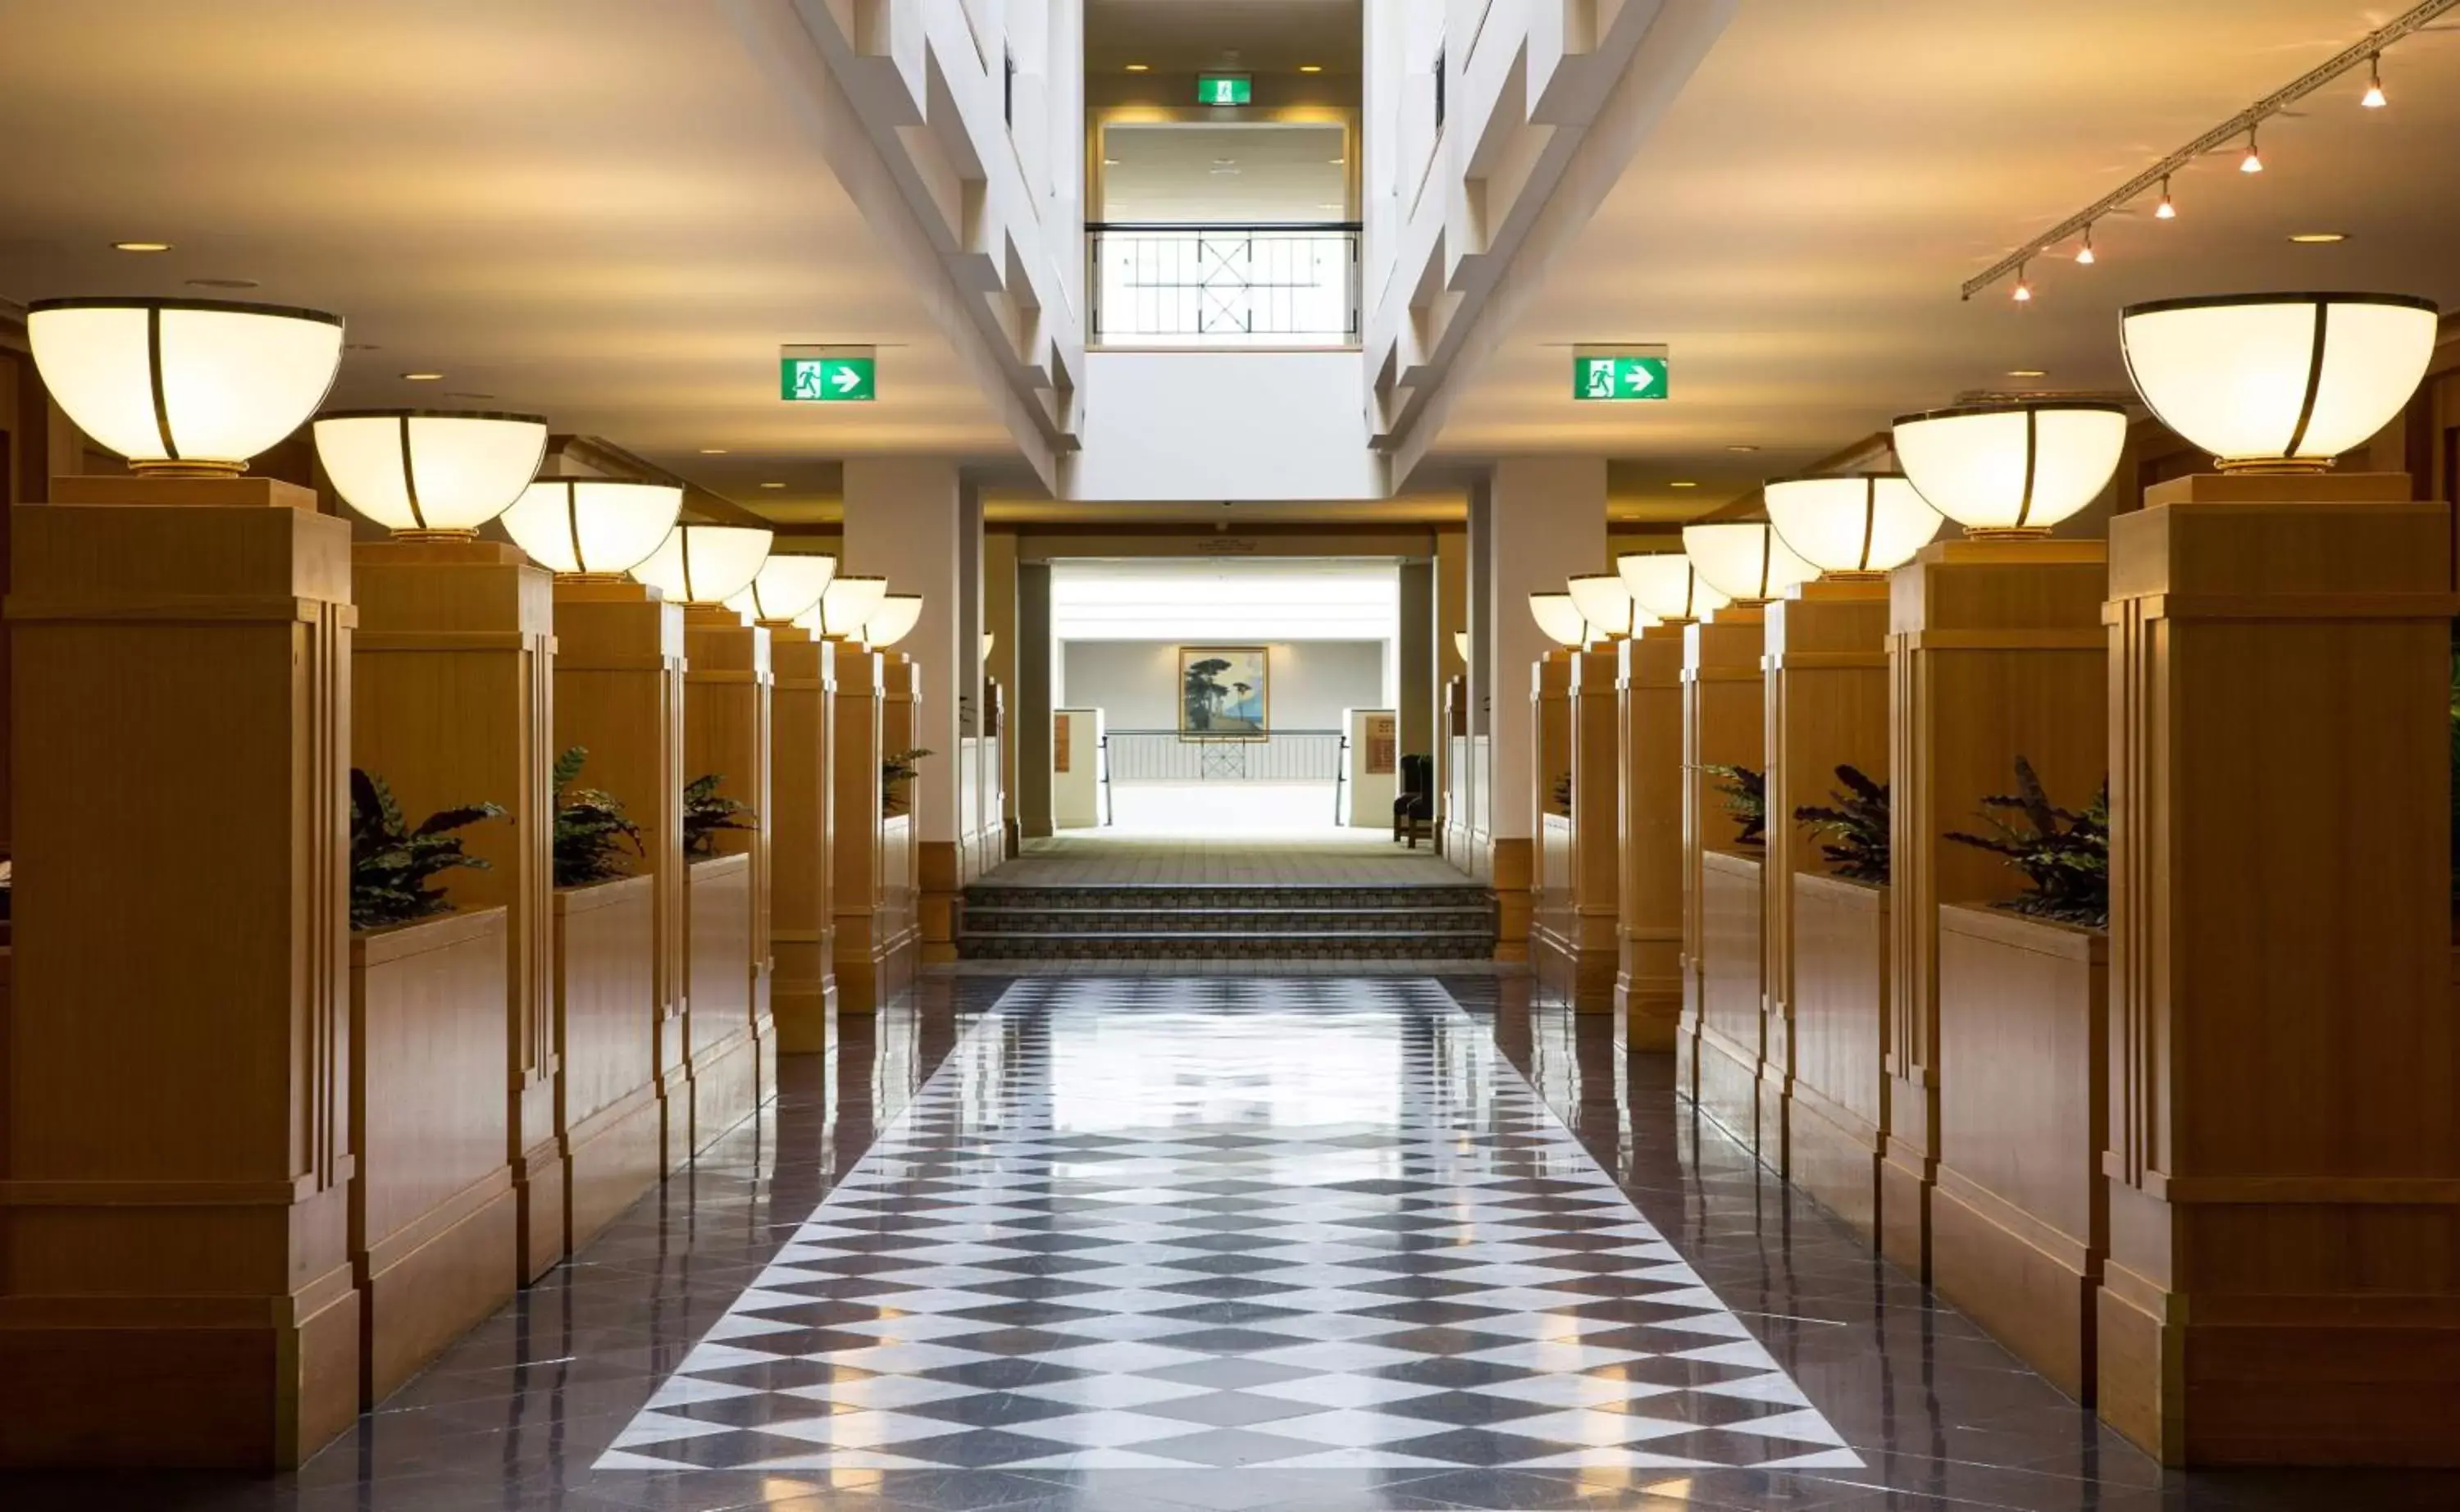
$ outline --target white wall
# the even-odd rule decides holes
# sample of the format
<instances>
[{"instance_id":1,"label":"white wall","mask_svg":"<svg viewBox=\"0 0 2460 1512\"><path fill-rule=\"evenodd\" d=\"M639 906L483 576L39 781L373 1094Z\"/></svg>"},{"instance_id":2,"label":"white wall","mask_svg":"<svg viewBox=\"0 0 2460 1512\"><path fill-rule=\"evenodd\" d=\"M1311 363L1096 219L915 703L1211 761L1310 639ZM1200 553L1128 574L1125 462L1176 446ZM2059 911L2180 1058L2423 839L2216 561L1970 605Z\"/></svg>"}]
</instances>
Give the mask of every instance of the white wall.
<instances>
[{"instance_id":1,"label":"white wall","mask_svg":"<svg viewBox=\"0 0 2460 1512\"><path fill-rule=\"evenodd\" d=\"M1066 497L1082 500L1327 500L1382 499L1386 494L1384 461L1368 445L1359 355L1353 351L1095 351L1088 353L1082 451L1068 460Z\"/></svg>"},{"instance_id":2,"label":"white wall","mask_svg":"<svg viewBox=\"0 0 2460 1512\"><path fill-rule=\"evenodd\" d=\"M1176 730L1177 721L1178 641L1074 641L1062 645L1060 706L1102 708L1111 730ZM1344 708L1390 708L1386 683L1387 641L1296 641L1270 645L1270 723L1275 730L1338 730Z\"/></svg>"}]
</instances>

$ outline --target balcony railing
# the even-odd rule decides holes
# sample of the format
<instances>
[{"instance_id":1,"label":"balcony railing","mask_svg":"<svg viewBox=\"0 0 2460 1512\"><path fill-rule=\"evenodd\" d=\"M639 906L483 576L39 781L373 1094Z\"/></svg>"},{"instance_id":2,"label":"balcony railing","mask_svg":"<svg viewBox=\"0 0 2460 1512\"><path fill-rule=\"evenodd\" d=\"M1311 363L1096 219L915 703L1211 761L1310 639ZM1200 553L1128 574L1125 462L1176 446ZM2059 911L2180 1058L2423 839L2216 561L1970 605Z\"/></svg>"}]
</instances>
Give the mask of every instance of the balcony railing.
<instances>
[{"instance_id":1,"label":"balcony railing","mask_svg":"<svg viewBox=\"0 0 2460 1512\"><path fill-rule=\"evenodd\" d=\"M1122 784L1222 781L1276 783L1332 783L1340 770L1342 732L1336 730L1279 730L1262 739L1188 739L1170 730L1112 730L1107 735L1108 779Z\"/></svg>"},{"instance_id":2,"label":"balcony railing","mask_svg":"<svg viewBox=\"0 0 2460 1512\"><path fill-rule=\"evenodd\" d=\"M1359 341L1359 224L1212 225L1106 223L1088 224L1092 291L1092 344L1108 346L1347 346Z\"/></svg>"}]
</instances>

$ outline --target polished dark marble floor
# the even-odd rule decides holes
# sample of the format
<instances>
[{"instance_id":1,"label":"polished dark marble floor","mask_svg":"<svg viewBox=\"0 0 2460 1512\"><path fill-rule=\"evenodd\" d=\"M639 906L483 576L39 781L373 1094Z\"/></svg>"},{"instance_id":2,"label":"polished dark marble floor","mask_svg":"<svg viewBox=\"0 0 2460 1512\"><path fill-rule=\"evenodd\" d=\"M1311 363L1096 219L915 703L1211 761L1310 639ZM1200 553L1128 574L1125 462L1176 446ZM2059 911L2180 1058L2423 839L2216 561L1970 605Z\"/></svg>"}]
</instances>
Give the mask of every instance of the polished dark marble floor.
<instances>
[{"instance_id":1,"label":"polished dark marble floor","mask_svg":"<svg viewBox=\"0 0 2460 1512\"><path fill-rule=\"evenodd\" d=\"M1344 1508L2006 1508L2025 1512L2294 1512L2460 1507L2460 1477L2346 1474L2180 1476L2160 1471L1672 1102L1668 1063L1615 1056L1605 1022L1530 1004L1521 980L930 980L919 1003L849 1025L839 1055L787 1064L784 1096L291 1478L0 1478L0 1508L362 1509L384 1512L674 1509L1336 1512Z\"/></svg>"}]
</instances>

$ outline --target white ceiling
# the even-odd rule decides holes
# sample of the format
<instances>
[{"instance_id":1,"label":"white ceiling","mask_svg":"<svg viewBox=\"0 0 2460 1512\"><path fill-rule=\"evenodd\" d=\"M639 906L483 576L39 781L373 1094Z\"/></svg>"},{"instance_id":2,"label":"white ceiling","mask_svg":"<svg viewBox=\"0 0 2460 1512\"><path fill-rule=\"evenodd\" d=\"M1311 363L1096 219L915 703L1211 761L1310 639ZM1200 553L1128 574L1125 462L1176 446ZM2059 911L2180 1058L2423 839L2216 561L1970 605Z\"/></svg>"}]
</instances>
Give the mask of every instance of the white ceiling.
<instances>
[{"instance_id":1,"label":"white ceiling","mask_svg":"<svg viewBox=\"0 0 2460 1512\"><path fill-rule=\"evenodd\" d=\"M1364 46L1363 0L1086 0L1086 64L1094 73L1115 72L1130 63L1143 63L1156 72L1187 72L1231 65L1260 73L1284 73L1311 64L1336 74L1359 72ZM1443 0L1401 0L1410 4L1437 4Z\"/></svg>"},{"instance_id":2,"label":"white ceiling","mask_svg":"<svg viewBox=\"0 0 2460 1512\"><path fill-rule=\"evenodd\" d=\"M2359 109L2364 75L2326 89L2262 132L2263 175L2240 175L2235 149L2201 162L2174 182L2179 219L2118 216L2100 228L2090 268L2058 257L2033 266L2034 302L2013 306L2004 287L1962 305L1960 283L2155 160L2379 26L2400 9L2314 0L2080 0L2029 5L1946 0L1749 0L1525 312L1458 394L1436 450L1455 457L1578 450L1624 458L1622 512L1668 518L1708 507L1883 429L1893 415L1983 388L2124 389L2116 316L2123 303L2175 294L2289 287L2389 288L2460 302L2450 207L2460 200L2460 37L2435 31L2402 43L2383 58L2389 109ZM1668 342L1673 400L1661 406L1573 403L1570 343ZM2291 231L2349 231L2340 246L2291 246Z\"/></svg>"},{"instance_id":3,"label":"white ceiling","mask_svg":"<svg viewBox=\"0 0 2460 1512\"><path fill-rule=\"evenodd\" d=\"M1345 165L1346 133L1344 126L1257 122L1223 126L1174 123L1112 123L1102 131L1102 220L1116 222L1203 222L1212 224L1319 222L1347 220L1348 168Z\"/></svg>"},{"instance_id":4,"label":"white ceiling","mask_svg":"<svg viewBox=\"0 0 2460 1512\"><path fill-rule=\"evenodd\" d=\"M1064 640L1184 639L1241 642L1316 639L1386 639L1396 633L1399 582L1395 564L1342 560L1279 559L1269 562L1150 558L1132 561L1060 561L1052 565L1051 607L1054 637Z\"/></svg>"},{"instance_id":5,"label":"white ceiling","mask_svg":"<svg viewBox=\"0 0 2460 1512\"><path fill-rule=\"evenodd\" d=\"M777 83L717 6L670 0L0 0L0 299L95 293L212 294L330 309L348 317L350 341L334 404L463 404L544 413L557 429L603 435L662 465L753 505L835 491L836 457L904 449L965 457L1013 455L1007 435L910 294L906 272L883 258ZM841 408L779 403L775 349L786 341L880 344L880 402ZM138 257L108 249L124 238L169 241L174 251ZM245 278L259 287L240 293L189 287L191 278ZM402 382L412 371L442 371L443 383Z\"/></svg>"}]
</instances>

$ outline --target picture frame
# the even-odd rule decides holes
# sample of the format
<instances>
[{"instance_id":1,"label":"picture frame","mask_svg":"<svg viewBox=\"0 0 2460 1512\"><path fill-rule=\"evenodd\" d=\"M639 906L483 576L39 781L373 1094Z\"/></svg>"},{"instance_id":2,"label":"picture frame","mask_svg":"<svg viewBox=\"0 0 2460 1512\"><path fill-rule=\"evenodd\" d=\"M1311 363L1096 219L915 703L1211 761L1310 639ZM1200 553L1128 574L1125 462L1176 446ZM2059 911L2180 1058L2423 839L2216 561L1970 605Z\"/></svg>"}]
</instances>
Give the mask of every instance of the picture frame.
<instances>
[{"instance_id":1,"label":"picture frame","mask_svg":"<svg viewBox=\"0 0 2460 1512\"><path fill-rule=\"evenodd\" d=\"M1270 649L1262 646L1180 646L1177 657L1178 736L1182 741L1262 741L1270 738Z\"/></svg>"}]
</instances>

